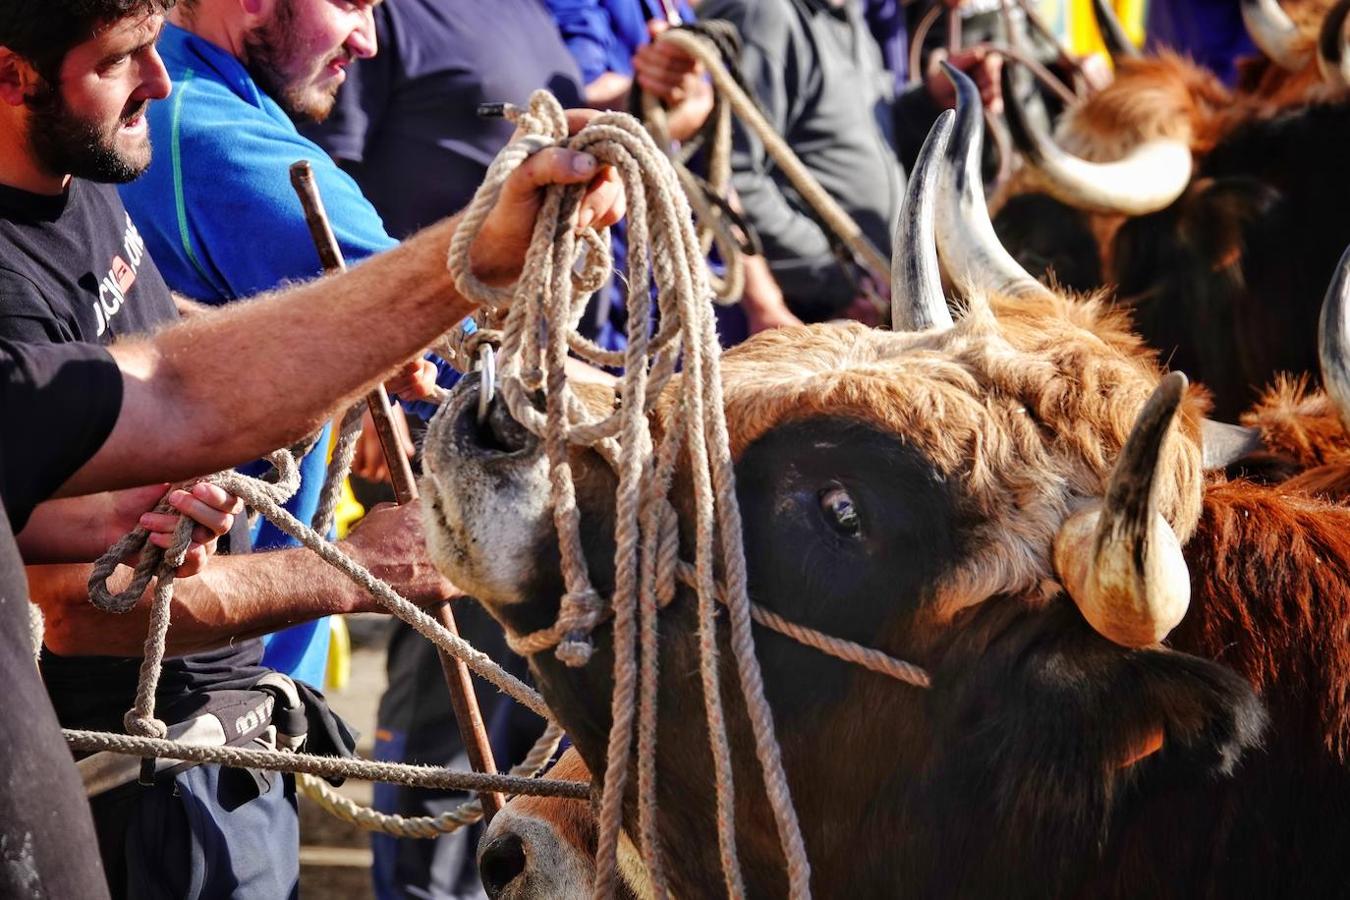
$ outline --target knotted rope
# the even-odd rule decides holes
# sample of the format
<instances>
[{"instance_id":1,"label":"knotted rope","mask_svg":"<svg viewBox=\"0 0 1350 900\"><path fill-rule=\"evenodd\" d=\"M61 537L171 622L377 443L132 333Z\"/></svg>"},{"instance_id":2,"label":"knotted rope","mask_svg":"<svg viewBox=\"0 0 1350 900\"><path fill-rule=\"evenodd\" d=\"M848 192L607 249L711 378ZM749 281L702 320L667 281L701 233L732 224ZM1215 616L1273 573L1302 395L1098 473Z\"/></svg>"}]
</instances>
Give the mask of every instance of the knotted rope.
<instances>
[{"instance_id":1,"label":"knotted rope","mask_svg":"<svg viewBox=\"0 0 1350 900\"><path fill-rule=\"evenodd\" d=\"M309 798L331 815L367 831L375 831L403 838L432 839L478 822L483 818L482 800L474 799L436 816L409 817L387 814L362 805L338 793L323 779L300 772L297 776L297 784ZM557 750L563 735L561 728L551 721L541 736L522 762L510 770L510 776L534 779L549 764Z\"/></svg>"},{"instance_id":2,"label":"knotted rope","mask_svg":"<svg viewBox=\"0 0 1350 900\"><path fill-rule=\"evenodd\" d=\"M241 747L195 745L164 739L73 729L63 729L68 746L77 751L110 751L135 756L281 772L302 773L324 778L349 778L396 783L426 789L500 792L510 794L585 799L590 796L590 785L583 782L559 781L471 772L456 772L437 767L387 763L355 758L346 758Z\"/></svg>"},{"instance_id":3,"label":"knotted rope","mask_svg":"<svg viewBox=\"0 0 1350 900\"><path fill-rule=\"evenodd\" d=\"M725 94L715 90L713 109L697 135L679 146L671 139L665 107L652 95L643 91L635 80L631 88L635 102L630 103L640 114L657 145L666 151L693 210L701 249L706 256L715 244L726 272L721 278L709 273L715 299L723 303L734 303L741 297L745 284L744 255L762 253L757 234L732 210L729 199L731 181L732 108ZM710 45L709 52L725 66L730 77L749 98L751 93L735 65L740 52L740 36L734 25L724 21L712 20L679 27ZM693 158L701 153L706 155L707 178L699 177L690 167ZM735 234L738 228L744 237Z\"/></svg>"},{"instance_id":4,"label":"knotted rope","mask_svg":"<svg viewBox=\"0 0 1350 900\"><path fill-rule=\"evenodd\" d=\"M347 575L443 651L464 660L472 670L551 723L525 761L511 770L513 778L500 782L483 781L476 773L457 773L436 769L285 752L225 747L200 747L164 740L168 727L154 716L156 691L166 648L175 573L190 546L193 521L181 515L168 551L149 544L147 530L138 527L113 546L96 564L90 580L90 597L96 608L122 614L135 607L151 580L155 580L149 627L134 706L123 719L129 735L67 730L65 734L71 748L261 768L297 773L299 789L327 811L361 827L404 837L433 837L482 819L481 802L474 800L442 816L411 818L382 814L344 799L315 776L387 780L411 786L505 791L550 796L585 796L589 786L535 779L556 749L561 733L538 694L415 606L323 537L330 529L341 485L349 473L361 425L364 402L358 402L344 415L315 518L316 529L304 525L281 506L299 487L299 460L314 444L278 451L268 457L275 469L269 478L257 479L230 470L203 479L231 493ZM123 559L140 553L129 587L114 595L107 583ZM155 511L177 513L164 501Z\"/></svg>"},{"instance_id":5,"label":"knotted rope","mask_svg":"<svg viewBox=\"0 0 1350 900\"><path fill-rule=\"evenodd\" d=\"M729 893L744 896L735 842L734 788L718 683L714 571L724 572L731 645L767 793L785 858L791 898L808 898L810 872L754 650L739 514L724 410L710 284L688 202L668 161L637 121L624 114L603 114L570 140L561 107L541 91L516 122L524 134L497 157L452 241L448 264L462 293L496 310L507 308L503 329L500 397L516 421L542 439L550 465L550 487L565 587L558 623L543 636L527 637L516 646L552 646L563 663L581 666L591 655L591 632L607 614L586 570L568 445L591 447L617 471L615 585L612 606L615 662L611 728L599 827L595 897L611 897L637 698L642 763L638 784L641 845L658 897L668 896L655 820L655 735L657 684L657 608L674 596L679 544L675 511L666 498L681 454L688 459L694 486L695 579L700 609L701 672L716 774L719 848ZM511 173L532 151L560 142L614 167L624 183L629 206L628 345L623 354L604 351L574 332L590 295L608 274L607 248L591 230L578 240L570 225L581 196L581 187L548 189L520 280L511 288L491 288L472 277L467 250ZM618 410L598 415L586 410L569 389L563 367L569 349L593 364L624 367ZM684 367L662 442L654 440L649 418L679 363ZM427 448L434 447L449 424L444 415L432 422ZM657 284L658 328L650 329L649 284ZM535 409L530 395L545 387L545 411ZM638 643L643 647L641 672L637 664Z\"/></svg>"}]
</instances>

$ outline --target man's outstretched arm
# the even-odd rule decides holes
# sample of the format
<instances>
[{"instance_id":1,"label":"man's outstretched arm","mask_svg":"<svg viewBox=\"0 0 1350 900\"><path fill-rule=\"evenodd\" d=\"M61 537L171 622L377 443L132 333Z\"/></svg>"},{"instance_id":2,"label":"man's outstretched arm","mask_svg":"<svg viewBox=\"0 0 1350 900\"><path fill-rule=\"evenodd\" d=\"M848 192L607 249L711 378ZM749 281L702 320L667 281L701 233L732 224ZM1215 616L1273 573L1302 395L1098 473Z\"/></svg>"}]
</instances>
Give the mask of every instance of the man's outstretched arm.
<instances>
[{"instance_id":1,"label":"man's outstretched arm","mask_svg":"<svg viewBox=\"0 0 1350 900\"><path fill-rule=\"evenodd\" d=\"M120 416L104 446L58 492L67 495L165 480L174 481L230 467L301 439L473 311L473 305L456 290L444 262L459 216L429 228L397 248L366 261L352 270L185 321L146 339L117 344L110 349L123 373L124 390ZM617 221L623 210L623 192L616 175L597 166L591 156L553 147L534 155L511 176L472 249L474 271L484 280L507 281L519 271L546 185L590 183L579 215L597 227ZM578 128L584 117L568 114Z\"/></svg>"},{"instance_id":2,"label":"man's outstretched arm","mask_svg":"<svg viewBox=\"0 0 1350 900\"><path fill-rule=\"evenodd\" d=\"M382 611L382 607L361 588L306 548L298 548L216 558L197 577L175 583L173 626L169 632L168 655L182 655L207 650L333 614ZM116 615L101 612L89 602L87 584L92 568L88 565L28 566L31 598L44 610L46 647L60 655L137 657L143 653L148 623L150 590L131 612ZM426 554L418 506L374 509L339 547L380 578L390 583L413 602L424 605L457 596L458 592L438 574ZM111 589L124 590L130 580L131 569L123 565L113 577Z\"/></svg>"}]
</instances>

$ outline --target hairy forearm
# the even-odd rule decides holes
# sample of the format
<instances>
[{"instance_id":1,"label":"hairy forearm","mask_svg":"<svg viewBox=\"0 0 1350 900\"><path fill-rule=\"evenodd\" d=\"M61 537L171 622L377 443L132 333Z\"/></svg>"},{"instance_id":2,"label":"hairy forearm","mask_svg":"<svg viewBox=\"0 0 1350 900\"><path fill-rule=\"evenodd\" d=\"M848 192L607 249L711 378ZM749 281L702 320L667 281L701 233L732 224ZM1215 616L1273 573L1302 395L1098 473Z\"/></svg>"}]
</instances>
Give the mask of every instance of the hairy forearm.
<instances>
[{"instance_id":1,"label":"hairy forearm","mask_svg":"<svg viewBox=\"0 0 1350 900\"><path fill-rule=\"evenodd\" d=\"M412 357L472 311L472 305L455 290L444 259L457 219L433 226L397 248L361 264L344 276L326 278L188 320L147 340L116 345L111 349L123 371L126 390L121 416L96 465L86 467L61 490L66 495L109 483L132 484L153 480L175 480L222 469L300 439L375 384L382 375ZM144 453L146 435L153 435L157 453Z\"/></svg>"},{"instance_id":2,"label":"hairy forearm","mask_svg":"<svg viewBox=\"0 0 1350 900\"><path fill-rule=\"evenodd\" d=\"M219 646L332 614L383 611L383 607L360 587L308 549L298 548L215 558L198 576L176 580L169 652L182 654ZM47 614L47 645L60 654L139 656L145 639L151 597L148 591L132 611L122 616L100 612L88 602L87 589L90 565L30 567L31 594ZM415 604L424 605L456 597L460 593L437 572L426 551L421 510L416 504L402 507L381 506L371 510L346 539L337 543L339 550ZM123 565L114 576L112 590L125 590L132 571Z\"/></svg>"},{"instance_id":3,"label":"hairy forearm","mask_svg":"<svg viewBox=\"0 0 1350 900\"><path fill-rule=\"evenodd\" d=\"M362 607L360 591L355 585L308 550L298 549L217 558L197 577L175 581L172 624L168 634L168 654L182 655L219 647L329 615L354 611ZM149 619L151 588L132 611L122 615L100 612L89 602L87 584L92 569L91 565L29 566L30 597L43 609L46 625L45 644L60 655L137 657L142 655ZM131 579L132 569L122 565L110 580L113 591L124 590Z\"/></svg>"},{"instance_id":4,"label":"hairy forearm","mask_svg":"<svg viewBox=\"0 0 1350 900\"><path fill-rule=\"evenodd\" d=\"M111 544L105 522L109 516L112 503L109 494L98 494L44 502L35 508L24 529L17 537L21 554L25 560L48 563L83 562L98 559Z\"/></svg>"}]
</instances>

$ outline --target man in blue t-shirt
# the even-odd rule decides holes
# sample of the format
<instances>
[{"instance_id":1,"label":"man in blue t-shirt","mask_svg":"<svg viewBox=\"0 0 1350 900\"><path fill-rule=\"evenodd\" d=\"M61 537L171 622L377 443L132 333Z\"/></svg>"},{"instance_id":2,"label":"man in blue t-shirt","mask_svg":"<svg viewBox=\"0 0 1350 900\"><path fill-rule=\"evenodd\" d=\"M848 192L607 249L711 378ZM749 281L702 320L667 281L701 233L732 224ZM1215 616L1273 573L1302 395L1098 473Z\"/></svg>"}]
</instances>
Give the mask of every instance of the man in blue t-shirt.
<instances>
[{"instance_id":1,"label":"man in blue t-shirt","mask_svg":"<svg viewBox=\"0 0 1350 900\"><path fill-rule=\"evenodd\" d=\"M298 160L309 159L345 258L352 264L396 244L356 185L319 148L298 133L290 117L322 118L330 109L348 63L376 52L369 0L336 5L322 0L287 0L266 6L268 17L250 13L243 4L218 0L189 0L172 10L158 48L176 88L171 98L148 111L151 136L158 150L146 175L122 189L123 198L170 287L176 292L209 304L223 304L319 274L320 264L289 178L289 166ZM324 619L267 636L264 663L297 678L321 686L327 655L329 628ZM327 435L301 464L301 489L286 507L302 521L311 522L325 474ZM255 535L255 550L294 545L294 541L266 522Z\"/></svg>"}]
</instances>

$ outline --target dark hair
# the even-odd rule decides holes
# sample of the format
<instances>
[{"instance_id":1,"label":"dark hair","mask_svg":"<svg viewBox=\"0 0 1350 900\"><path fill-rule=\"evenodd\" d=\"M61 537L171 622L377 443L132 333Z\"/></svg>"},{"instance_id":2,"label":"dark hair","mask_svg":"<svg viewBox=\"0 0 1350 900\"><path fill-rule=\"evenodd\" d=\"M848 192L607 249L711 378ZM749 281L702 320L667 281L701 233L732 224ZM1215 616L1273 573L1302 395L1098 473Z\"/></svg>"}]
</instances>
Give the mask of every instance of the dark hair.
<instances>
[{"instance_id":1,"label":"dark hair","mask_svg":"<svg viewBox=\"0 0 1350 900\"><path fill-rule=\"evenodd\" d=\"M27 59L48 82L54 84L67 53L75 46L92 37L102 27L134 14L166 11L175 5L175 0L3 0L0 4L0 45Z\"/></svg>"}]
</instances>

